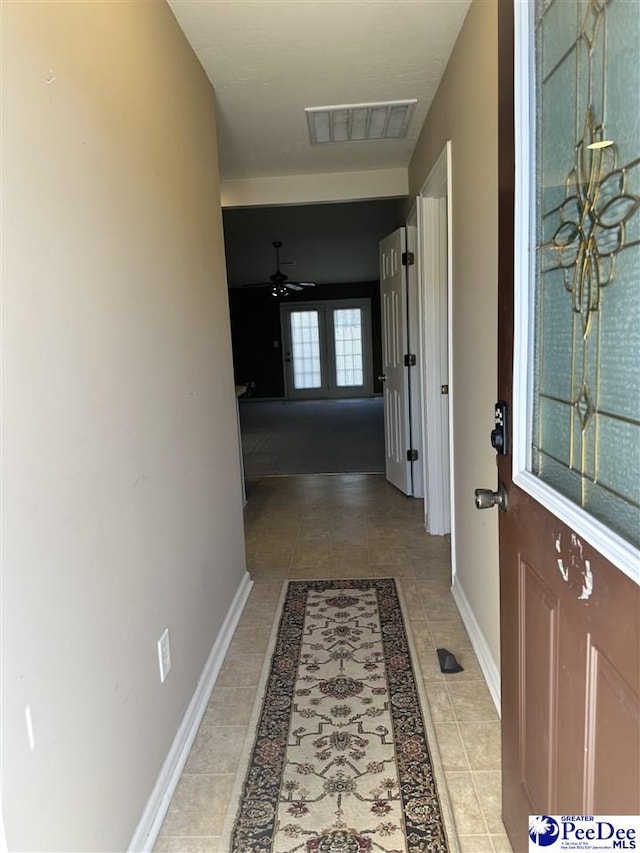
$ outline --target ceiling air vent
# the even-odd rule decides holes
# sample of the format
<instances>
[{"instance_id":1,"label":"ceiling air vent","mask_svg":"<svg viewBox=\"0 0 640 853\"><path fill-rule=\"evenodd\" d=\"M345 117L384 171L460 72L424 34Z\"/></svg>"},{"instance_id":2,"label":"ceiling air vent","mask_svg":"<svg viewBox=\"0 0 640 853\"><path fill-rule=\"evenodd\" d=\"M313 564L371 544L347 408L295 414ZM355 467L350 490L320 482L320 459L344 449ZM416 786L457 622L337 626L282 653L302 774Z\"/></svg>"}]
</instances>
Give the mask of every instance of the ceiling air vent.
<instances>
[{"instance_id":1,"label":"ceiling air vent","mask_svg":"<svg viewBox=\"0 0 640 853\"><path fill-rule=\"evenodd\" d=\"M397 139L405 136L415 108L416 99L409 100L363 104L329 106L305 108L311 144L324 144L391 139Z\"/></svg>"}]
</instances>

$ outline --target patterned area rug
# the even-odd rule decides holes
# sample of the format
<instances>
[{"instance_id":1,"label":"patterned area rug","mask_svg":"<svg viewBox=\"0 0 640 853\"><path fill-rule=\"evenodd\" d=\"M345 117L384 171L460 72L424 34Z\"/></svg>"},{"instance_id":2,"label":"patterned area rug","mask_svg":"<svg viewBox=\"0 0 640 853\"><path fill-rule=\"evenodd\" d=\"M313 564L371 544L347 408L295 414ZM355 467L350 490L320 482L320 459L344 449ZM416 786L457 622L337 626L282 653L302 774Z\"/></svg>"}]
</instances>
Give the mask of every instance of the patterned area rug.
<instances>
[{"instance_id":1,"label":"patterned area rug","mask_svg":"<svg viewBox=\"0 0 640 853\"><path fill-rule=\"evenodd\" d=\"M427 738L432 731L421 689L423 680L415 675L396 582L392 579L290 581L285 591L282 614L275 636L261 704L256 710L255 738L236 787L238 807L233 824L227 828L225 849L237 853L451 853L458 849L451 827L450 811Z\"/></svg>"}]
</instances>

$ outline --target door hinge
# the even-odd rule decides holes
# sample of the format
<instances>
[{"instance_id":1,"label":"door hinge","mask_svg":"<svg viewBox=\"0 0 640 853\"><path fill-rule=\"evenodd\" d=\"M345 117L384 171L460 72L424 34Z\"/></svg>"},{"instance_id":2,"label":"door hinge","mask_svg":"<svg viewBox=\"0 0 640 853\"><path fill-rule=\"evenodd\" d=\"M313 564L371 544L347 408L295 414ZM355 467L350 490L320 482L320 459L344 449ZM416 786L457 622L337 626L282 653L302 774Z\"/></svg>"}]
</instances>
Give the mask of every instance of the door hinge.
<instances>
[{"instance_id":1,"label":"door hinge","mask_svg":"<svg viewBox=\"0 0 640 853\"><path fill-rule=\"evenodd\" d=\"M416 366L417 360L415 354L405 354L404 359L404 365L407 367Z\"/></svg>"},{"instance_id":2,"label":"door hinge","mask_svg":"<svg viewBox=\"0 0 640 853\"><path fill-rule=\"evenodd\" d=\"M418 450L414 449L411 449L407 450L407 461L412 462L417 461L419 457Z\"/></svg>"},{"instance_id":3,"label":"door hinge","mask_svg":"<svg viewBox=\"0 0 640 853\"><path fill-rule=\"evenodd\" d=\"M444 395L448 395L449 391L449 387L448 384L445 384L441 385L441 394Z\"/></svg>"},{"instance_id":4,"label":"door hinge","mask_svg":"<svg viewBox=\"0 0 640 853\"><path fill-rule=\"evenodd\" d=\"M415 257L413 252L403 252L401 256L402 264L404 266L409 266L414 265L415 261Z\"/></svg>"}]
</instances>

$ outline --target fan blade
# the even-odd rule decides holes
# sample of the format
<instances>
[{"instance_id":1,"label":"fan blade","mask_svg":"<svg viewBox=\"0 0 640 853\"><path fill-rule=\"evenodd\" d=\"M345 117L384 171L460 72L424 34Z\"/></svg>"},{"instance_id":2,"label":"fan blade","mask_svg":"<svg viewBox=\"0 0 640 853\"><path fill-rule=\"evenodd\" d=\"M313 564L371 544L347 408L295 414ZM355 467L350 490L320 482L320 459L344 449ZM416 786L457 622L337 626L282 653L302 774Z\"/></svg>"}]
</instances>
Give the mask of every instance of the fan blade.
<instances>
[{"instance_id":1,"label":"fan blade","mask_svg":"<svg viewBox=\"0 0 640 853\"><path fill-rule=\"evenodd\" d=\"M253 288L268 287L272 287L274 283L270 282L262 282L264 283L247 284L241 285L241 288Z\"/></svg>"},{"instance_id":2,"label":"fan blade","mask_svg":"<svg viewBox=\"0 0 640 853\"><path fill-rule=\"evenodd\" d=\"M295 291L301 291L303 288L297 284L291 282L287 282L284 286L289 289Z\"/></svg>"}]
</instances>

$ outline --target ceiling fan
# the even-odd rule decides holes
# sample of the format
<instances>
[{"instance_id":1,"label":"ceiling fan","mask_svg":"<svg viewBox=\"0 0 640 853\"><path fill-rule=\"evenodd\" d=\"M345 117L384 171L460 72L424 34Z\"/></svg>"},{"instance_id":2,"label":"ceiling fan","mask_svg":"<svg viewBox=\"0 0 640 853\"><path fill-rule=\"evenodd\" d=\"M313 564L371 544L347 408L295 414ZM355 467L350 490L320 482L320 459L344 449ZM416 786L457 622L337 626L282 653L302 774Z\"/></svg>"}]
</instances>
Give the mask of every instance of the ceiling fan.
<instances>
[{"instance_id":1,"label":"ceiling fan","mask_svg":"<svg viewBox=\"0 0 640 853\"><path fill-rule=\"evenodd\" d=\"M252 285L245 285L245 287L270 287L272 297L281 297L288 296L291 291L299 291L306 287L313 287L316 285L311 282L289 281L288 276L281 272L280 266L291 262L280 262L280 249L282 245L282 241L274 241L272 244L276 253L276 272L271 275L268 282Z\"/></svg>"}]
</instances>

